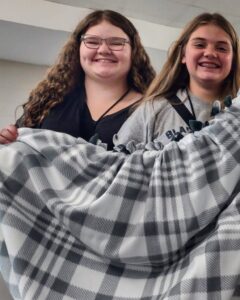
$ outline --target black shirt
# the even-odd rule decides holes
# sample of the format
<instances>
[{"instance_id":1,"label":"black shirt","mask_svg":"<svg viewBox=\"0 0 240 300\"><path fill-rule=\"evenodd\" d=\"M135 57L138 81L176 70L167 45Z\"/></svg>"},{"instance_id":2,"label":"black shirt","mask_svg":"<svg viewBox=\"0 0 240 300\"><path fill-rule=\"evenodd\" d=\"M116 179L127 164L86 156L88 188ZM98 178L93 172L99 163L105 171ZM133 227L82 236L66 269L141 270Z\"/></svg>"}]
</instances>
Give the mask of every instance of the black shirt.
<instances>
[{"instance_id":1,"label":"black shirt","mask_svg":"<svg viewBox=\"0 0 240 300\"><path fill-rule=\"evenodd\" d=\"M65 97L63 102L57 105L51 109L49 113L40 125L35 127L45 129L66 133L75 137L80 137L88 141L93 135L97 133L100 140L108 145L108 150L111 150L113 148L113 144L112 139L114 134L118 132L120 128L129 115L129 110L131 105L115 113L108 115L104 116L99 122L94 121L92 118L85 100L85 91L82 89L78 89Z\"/></svg>"}]
</instances>

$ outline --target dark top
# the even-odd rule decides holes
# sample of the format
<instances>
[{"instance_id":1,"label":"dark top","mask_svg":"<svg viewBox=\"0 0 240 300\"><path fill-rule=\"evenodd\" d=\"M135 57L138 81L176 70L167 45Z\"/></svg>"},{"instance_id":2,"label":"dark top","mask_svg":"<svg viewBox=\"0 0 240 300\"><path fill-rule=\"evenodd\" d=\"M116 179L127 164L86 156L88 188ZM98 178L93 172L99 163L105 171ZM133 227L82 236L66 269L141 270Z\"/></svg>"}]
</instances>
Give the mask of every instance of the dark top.
<instances>
[{"instance_id":1,"label":"dark top","mask_svg":"<svg viewBox=\"0 0 240 300\"><path fill-rule=\"evenodd\" d=\"M132 105L117 112L109 115L104 116L100 121L94 121L92 118L85 100L86 99L84 89L78 89L73 92L65 97L63 102L57 105L51 109L49 113L40 125L35 127L45 129L66 133L75 137L80 137L88 141L91 137L97 133L100 140L108 145L108 150L111 150L113 148L113 144L112 139L114 134L118 132L120 128L129 115L129 110Z\"/></svg>"}]
</instances>

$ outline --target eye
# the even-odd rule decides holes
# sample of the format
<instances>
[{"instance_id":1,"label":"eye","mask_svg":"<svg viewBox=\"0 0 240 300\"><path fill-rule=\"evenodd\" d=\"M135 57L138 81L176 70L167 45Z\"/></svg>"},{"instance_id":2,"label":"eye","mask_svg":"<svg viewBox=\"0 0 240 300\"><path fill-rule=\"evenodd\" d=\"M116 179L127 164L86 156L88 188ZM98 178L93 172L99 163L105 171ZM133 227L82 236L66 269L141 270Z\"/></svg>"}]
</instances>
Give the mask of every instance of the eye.
<instances>
[{"instance_id":1,"label":"eye","mask_svg":"<svg viewBox=\"0 0 240 300\"><path fill-rule=\"evenodd\" d=\"M226 52L228 50L223 47L217 47L217 51L218 50L222 52Z\"/></svg>"},{"instance_id":2,"label":"eye","mask_svg":"<svg viewBox=\"0 0 240 300\"><path fill-rule=\"evenodd\" d=\"M98 45L99 43L99 39L97 38L85 38L85 42L90 45Z\"/></svg>"},{"instance_id":3,"label":"eye","mask_svg":"<svg viewBox=\"0 0 240 300\"><path fill-rule=\"evenodd\" d=\"M224 52L225 53L230 51L230 48L226 45L218 45L216 48L217 51Z\"/></svg>"},{"instance_id":4,"label":"eye","mask_svg":"<svg viewBox=\"0 0 240 300\"><path fill-rule=\"evenodd\" d=\"M193 46L196 48L204 48L205 46L205 44L201 42L196 42L198 43L194 43Z\"/></svg>"},{"instance_id":5,"label":"eye","mask_svg":"<svg viewBox=\"0 0 240 300\"><path fill-rule=\"evenodd\" d=\"M121 38L113 38L109 39L109 44L115 46L113 45L117 46L120 46L124 44L125 40Z\"/></svg>"}]
</instances>

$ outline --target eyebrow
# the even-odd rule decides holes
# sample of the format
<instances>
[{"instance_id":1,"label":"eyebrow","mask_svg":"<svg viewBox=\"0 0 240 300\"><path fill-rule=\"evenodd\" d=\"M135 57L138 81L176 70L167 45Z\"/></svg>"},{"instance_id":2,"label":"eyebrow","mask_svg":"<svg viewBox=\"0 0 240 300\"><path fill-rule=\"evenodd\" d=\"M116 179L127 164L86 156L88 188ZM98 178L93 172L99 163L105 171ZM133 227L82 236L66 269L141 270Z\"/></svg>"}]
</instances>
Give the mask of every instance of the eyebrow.
<instances>
[{"instance_id":1,"label":"eyebrow","mask_svg":"<svg viewBox=\"0 0 240 300\"><path fill-rule=\"evenodd\" d=\"M89 34L85 34L82 36L91 37L100 38L100 39L103 37L96 35ZM109 39L114 38L127 40L127 38L123 37L113 36L111 36L105 39L107 39L111 38Z\"/></svg>"},{"instance_id":2,"label":"eyebrow","mask_svg":"<svg viewBox=\"0 0 240 300\"><path fill-rule=\"evenodd\" d=\"M191 41L200 41L198 40L203 41L207 41L207 39L206 38L196 37L194 38L192 38ZM223 42L221 39L220 41L216 41L216 43L219 43L220 45L220 43L228 45L231 44L227 41L223 40Z\"/></svg>"}]
</instances>

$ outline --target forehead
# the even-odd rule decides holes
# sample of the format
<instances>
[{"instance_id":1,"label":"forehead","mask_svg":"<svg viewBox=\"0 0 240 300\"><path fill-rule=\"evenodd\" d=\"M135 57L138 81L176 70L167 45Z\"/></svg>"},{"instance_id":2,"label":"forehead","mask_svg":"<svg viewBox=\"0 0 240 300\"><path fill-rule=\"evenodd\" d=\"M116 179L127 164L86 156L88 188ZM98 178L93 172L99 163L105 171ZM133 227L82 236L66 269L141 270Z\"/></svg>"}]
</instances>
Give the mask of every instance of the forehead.
<instances>
[{"instance_id":1,"label":"forehead","mask_svg":"<svg viewBox=\"0 0 240 300\"><path fill-rule=\"evenodd\" d=\"M114 25L109 22L104 20L98 24L91 27L86 31L86 34L96 35L101 37L103 38L115 36L116 37L121 37L125 38L129 37L127 35L121 28Z\"/></svg>"},{"instance_id":2,"label":"forehead","mask_svg":"<svg viewBox=\"0 0 240 300\"><path fill-rule=\"evenodd\" d=\"M231 44L231 40L228 34L220 27L216 25L212 24L207 24L199 27L191 34L189 40L198 39L203 39L214 42L225 42L229 44Z\"/></svg>"}]
</instances>

